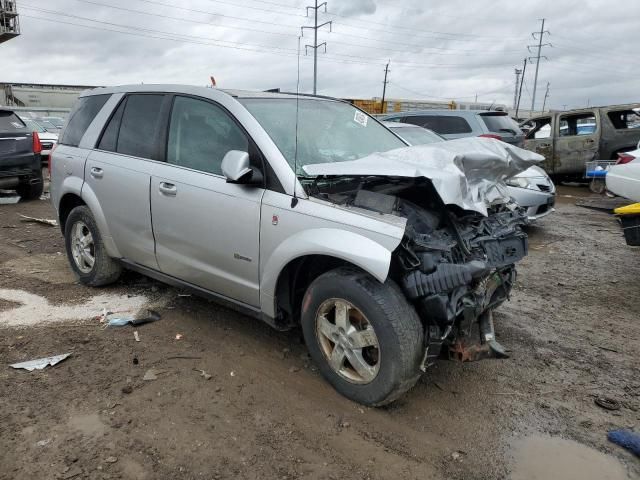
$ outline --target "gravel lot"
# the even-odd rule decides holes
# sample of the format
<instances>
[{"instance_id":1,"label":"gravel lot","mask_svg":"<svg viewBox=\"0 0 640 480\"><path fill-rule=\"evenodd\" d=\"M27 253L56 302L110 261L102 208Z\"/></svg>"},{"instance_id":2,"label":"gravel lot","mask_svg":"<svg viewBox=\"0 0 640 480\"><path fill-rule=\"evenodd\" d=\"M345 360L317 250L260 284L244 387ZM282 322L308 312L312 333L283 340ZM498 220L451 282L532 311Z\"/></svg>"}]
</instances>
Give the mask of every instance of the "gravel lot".
<instances>
[{"instance_id":1,"label":"gravel lot","mask_svg":"<svg viewBox=\"0 0 640 480\"><path fill-rule=\"evenodd\" d=\"M498 340L510 350L510 358L466 364L442 362L428 372L413 391L388 408L367 409L338 396L311 365L299 331L280 333L257 321L137 275L127 273L117 285L95 290L75 284L67 263L59 228L20 222L19 214L53 218L54 212L47 200L0 206L0 479L108 478L147 479L279 478L446 479L541 478L619 479L640 477L639 459L607 441L606 434L611 428L630 427L640 430L640 305L638 299L639 251L627 246L612 215L575 206L575 197L589 194L586 188L562 187L557 212L530 229L530 254L521 264L513 298L495 313ZM104 329L98 319L103 307L113 311L144 305L159 310L162 320L136 328L140 341L135 341L132 326ZM56 366L32 373L9 368L7 364L67 352L73 355ZM593 402L600 395L619 401L619 410L607 411ZM142 379L152 369L156 380Z\"/></svg>"}]
</instances>

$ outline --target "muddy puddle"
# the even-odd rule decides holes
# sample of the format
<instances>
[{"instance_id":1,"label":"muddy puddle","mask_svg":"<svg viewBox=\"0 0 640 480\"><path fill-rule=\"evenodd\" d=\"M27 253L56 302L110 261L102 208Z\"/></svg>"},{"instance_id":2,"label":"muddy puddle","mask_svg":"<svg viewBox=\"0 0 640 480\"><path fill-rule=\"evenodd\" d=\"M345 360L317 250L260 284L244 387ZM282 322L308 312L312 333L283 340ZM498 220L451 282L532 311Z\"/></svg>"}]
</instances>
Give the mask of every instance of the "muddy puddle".
<instances>
[{"instance_id":1,"label":"muddy puddle","mask_svg":"<svg viewBox=\"0 0 640 480\"><path fill-rule=\"evenodd\" d=\"M575 480L627 480L631 478L622 464L614 458L577 442L560 438L541 435L536 435L519 440L513 445L511 469L511 480L548 480L552 479Z\"/></svg>"}]
</instances>

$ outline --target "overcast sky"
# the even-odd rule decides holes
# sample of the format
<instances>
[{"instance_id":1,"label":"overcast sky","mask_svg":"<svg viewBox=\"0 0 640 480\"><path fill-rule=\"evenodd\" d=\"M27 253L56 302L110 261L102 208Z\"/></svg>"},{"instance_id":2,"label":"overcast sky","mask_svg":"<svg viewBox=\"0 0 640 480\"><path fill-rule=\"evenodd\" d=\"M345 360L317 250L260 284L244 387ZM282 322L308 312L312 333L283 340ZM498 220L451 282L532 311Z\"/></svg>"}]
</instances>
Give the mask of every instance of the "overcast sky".
<instances>
[{"instance_id":1,"label":"overcast sky","mask_svg":"<svg viewBox=\"0 0 640 480\"><path fill-rule=\"evenodd\" d=\"M475 100L512 105L515 79L514 68L522 68L523 58L536 55L535 49L528 53L526 46L538 43L530 33L540 29L540 17L546 17L544 42L553 44L542 49L547 59L541 59L536 107L541 108L546 86L550 82L548 105L558 108L640 101L640 85L638 63L640 48L640 0L529 0L328 0L327 14L321 9L318 22L333 21L331 33L327 25L319 31L319 42L327 42L327 53L319 49L318 93L349 98L381 97L385 62L391 60L387 94L388 98ZM221 88L265 89L278 87L291 91L296 89L297 48L300 25L312 25L312 18L306 18L304 6L313 3L293 0L18 0L23 35L0 45L0 82L51 83L106 85L129 83L178 83L207 85L212 74ZM312 90L313 72L312 50L305 56L304 45L313 43L313 32L305 28L300 61L300 91ZM527 64L522 105L530 109L535 65Z\"/></svg>"}]
</instances>

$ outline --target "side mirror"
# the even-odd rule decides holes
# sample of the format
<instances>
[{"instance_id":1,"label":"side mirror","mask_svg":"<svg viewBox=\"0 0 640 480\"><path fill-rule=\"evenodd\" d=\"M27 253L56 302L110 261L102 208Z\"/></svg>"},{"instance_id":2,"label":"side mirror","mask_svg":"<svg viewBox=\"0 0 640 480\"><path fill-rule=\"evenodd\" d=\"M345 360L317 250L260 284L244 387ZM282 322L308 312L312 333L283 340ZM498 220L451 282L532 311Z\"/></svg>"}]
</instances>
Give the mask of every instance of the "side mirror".
<instances>
[{"instance_id":1,"label":"side mirror","mask_svg":"<svg viewBox=\"0 0 640 480\"><path fill-rule=\"evenodd\" d=\"M263 180L263 175L259 170L250 166L250 158L247 152L235 150L231 150L225 154L221 166L222 172L228 183L234 183L252 185L262 184Z\"/></svg>"}]
</instances>

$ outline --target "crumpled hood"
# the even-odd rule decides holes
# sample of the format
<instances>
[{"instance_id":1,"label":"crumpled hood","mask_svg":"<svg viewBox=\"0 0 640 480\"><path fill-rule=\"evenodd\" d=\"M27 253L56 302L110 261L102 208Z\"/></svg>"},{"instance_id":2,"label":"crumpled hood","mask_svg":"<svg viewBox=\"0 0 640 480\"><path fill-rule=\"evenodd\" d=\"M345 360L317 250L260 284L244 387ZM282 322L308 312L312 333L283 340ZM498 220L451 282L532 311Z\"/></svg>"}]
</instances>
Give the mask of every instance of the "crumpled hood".
<instances>
[{"instance_id":1,"label":"crumpled hood","mask_svg":"<svg viewBox=\"0 0 640 480\"><path fill-rule=\"evenodd\" d=\"M306 174L313 176L320 175L343 176L382 176L415 178L422 177L430 179L445 204L454 204L464 209L478 212L486 216L488 206L497 203L505 203L511 200L504 180L513 176L544 160L543 156L497 140L488 138L463 138L456 140L396 149L387 152L377 153L352 161L323 163L307 165L303 167Z\"/></svg>"}]
</instances>

